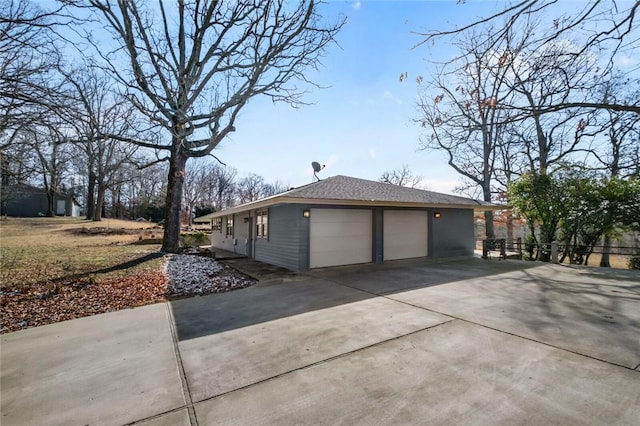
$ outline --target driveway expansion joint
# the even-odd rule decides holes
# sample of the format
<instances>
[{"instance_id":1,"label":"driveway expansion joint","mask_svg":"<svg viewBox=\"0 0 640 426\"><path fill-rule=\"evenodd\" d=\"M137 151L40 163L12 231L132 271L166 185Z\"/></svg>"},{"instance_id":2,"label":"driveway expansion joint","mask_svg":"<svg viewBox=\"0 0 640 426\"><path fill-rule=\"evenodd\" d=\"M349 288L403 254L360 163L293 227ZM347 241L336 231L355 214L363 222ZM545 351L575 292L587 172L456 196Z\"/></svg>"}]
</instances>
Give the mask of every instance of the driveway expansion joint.
<instances>
[{"instance_id":1,"label":"driveway expansion joint","mask_svg":"<svg viewBox=\"0 0 640 426\"><path fill-rule=\"evenodd\" d=\"M640 364L634 368L624 365L585 354L528 337L519 335L514 333L469 320L453 315L400 300L395 299L384 294L380 294L355 287L346 284L331 280L332 283L367 293L372 295L420 309L445 316L474 325L526 340L570 353L598 361L617 367L621 367L627 370L636 371L640 371ZM407 291L415 290L417 288L412 288ZM439 325L445 324L447 322L440 324Z\"/></svg>"},{"instance_id":2,"label":"driveway expansion joint","mask_svg":"<svg viewBox=\"0 0 640 426\"><path fill-rule=\"evenodd\" d=\"M349 351L321 360L287 371L278 374L237 388L204 398L200 400L192 402L190 406L215 399L229 394L271 381L298 371L307 370L332 361L346 357L359 352L409 336L441 326L453 321L456 319L452 318L443 322L425 327L400 335L387 339Z\"/></svg>"},{"instance_id":3,"label":"driveway expansion joint","mask_svg":"<svg viewBox=\"0 0 640 426\"><path fill-rule=\"evenodd\" d=\"M127 423L123 426L132 426L141 424L147 422L151 420L157 419L169 414L181 411L188 407L184 405L173 409L153 415L148 417L133 421L134 422Z\"/></svg>"},{"instance_id":4,"label":"driveway expansion joint","mask_svg":"<svg viewBox=\"0 0 640 426\"><path fill-rule=\"evenodd\" d=\"M422 307L409 303L389 298L389 299L431 312L446 316L474 325L522 339L526 340L570 353L591 359L611 365L633 371L636 371L640 364L635 368L596 357L575 351L529 337L517 334L494 327L479 323L449 314L427 308ZM386 298L386 296L380 296Z\"/></svg>"},{"instance_id":5,"label":"driveway expansion joint","mask_svg":"<svg viewBox=\"0 0 640 426\"><path fill-rule=\"evenodd\" d=\"M198 426L197 416L193 407L192 399L188 381L186 375L179 348L178 339L175 324L169 303L165 303L165 304L171 335L177 366L182 384L183 392L191 426Z\"/></svg>"}]
</instances>

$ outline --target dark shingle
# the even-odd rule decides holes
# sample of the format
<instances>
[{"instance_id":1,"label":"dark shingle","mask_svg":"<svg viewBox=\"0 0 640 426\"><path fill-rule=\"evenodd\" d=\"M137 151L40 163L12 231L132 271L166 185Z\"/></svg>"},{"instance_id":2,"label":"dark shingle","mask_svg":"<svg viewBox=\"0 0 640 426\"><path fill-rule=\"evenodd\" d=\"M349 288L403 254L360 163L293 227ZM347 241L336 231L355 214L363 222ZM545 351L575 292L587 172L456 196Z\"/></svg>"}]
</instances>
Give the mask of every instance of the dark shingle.
<instances>
[{"instance_id":1,"label":"dark shingle","mask_svg":"<svg viewBox=\"0 0 640 426\"><path fill-rule=\"evenodd\" d=\"M334 200L347 200L373 202L391 202L460 205L483 205L483 202L467 198L434 192L356 178L339 175L291 190L281 195L294 198L304 198Z\"/></svg>"},{"instance_id":2,"label":"dark shingle","mask_svg":"<svg viewBox=\"0 0 640 426\"><path fill-rule=\"evenodd\" d=\"M494 209L501 207L489 203L462 197L378 182L338 175L275 195L196 218L195 222L206 222L212 218L244 211L258 207L262 207L289 202L295 202L294 199L313 204L313 200L330 200L339 206L342 201L345 205L365 203L371 205L381 204L393 206L393 203L417 206L423 205L428 206L443 205L454 207L478 208L479 206Z\"/></svg>"}]
</instances>

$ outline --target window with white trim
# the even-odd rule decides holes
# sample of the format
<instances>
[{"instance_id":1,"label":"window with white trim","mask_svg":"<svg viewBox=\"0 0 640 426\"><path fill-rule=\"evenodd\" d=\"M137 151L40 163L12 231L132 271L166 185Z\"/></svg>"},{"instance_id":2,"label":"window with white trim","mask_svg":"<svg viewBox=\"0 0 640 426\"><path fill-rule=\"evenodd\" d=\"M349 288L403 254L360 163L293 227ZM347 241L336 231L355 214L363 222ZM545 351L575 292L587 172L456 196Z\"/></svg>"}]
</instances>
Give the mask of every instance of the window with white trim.
<instances>
[{"instance_id":1,"label":"window with white trim","mask_svg":"<svg viewBox=\"0 0 640 426\"><path fill-rule=\"evenodd\" d=\"M256 212L256 238L268 238L268 210L264 210Z\"/></svg>"},{"instance_id":2,"label":"window with white trim","mask_svg":"<svg viewBox=\"0 0 640 426\"><path fill-rule=\"evenodd\" d=\"M222 219L220 217L212 219L212 231L215 232L222 232L222 225L221 227Z\"/></svg>"},{"instance_id":3,"label":"window with white trim","mask_svg":"<svg viewBox=\"0 0 640 426\"><path fill-rule=\"evenodd\" d=\"M232 215L226 217L226 236L229 237L233 237L233 230L234 224L233 217Z\"/></svg>"}]
</instances>

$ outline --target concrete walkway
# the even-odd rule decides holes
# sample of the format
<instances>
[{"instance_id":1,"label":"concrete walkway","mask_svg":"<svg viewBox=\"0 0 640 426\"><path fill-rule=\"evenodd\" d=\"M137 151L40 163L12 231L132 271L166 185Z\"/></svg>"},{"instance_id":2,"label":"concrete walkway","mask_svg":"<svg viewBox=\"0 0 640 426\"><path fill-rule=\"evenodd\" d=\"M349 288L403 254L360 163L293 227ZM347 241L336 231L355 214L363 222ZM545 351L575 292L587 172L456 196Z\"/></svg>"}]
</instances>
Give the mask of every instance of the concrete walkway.
<instances>
[{"instance_id":1,"label":"concrete walkway","mask_svg":"<svg viewBox=\"0 0 640 426\"><path fill-rule=\"evenodd\" d=\"M418 260L320 270L282 281L273 280L231 293L180 300L65 322L3 335L1 341L1 425L129 424L161 425L274 424L636 424L640 416L640 273L632 271L618 271L510 261L467 260L437 262Z\"/></svg>"}]
</instances>

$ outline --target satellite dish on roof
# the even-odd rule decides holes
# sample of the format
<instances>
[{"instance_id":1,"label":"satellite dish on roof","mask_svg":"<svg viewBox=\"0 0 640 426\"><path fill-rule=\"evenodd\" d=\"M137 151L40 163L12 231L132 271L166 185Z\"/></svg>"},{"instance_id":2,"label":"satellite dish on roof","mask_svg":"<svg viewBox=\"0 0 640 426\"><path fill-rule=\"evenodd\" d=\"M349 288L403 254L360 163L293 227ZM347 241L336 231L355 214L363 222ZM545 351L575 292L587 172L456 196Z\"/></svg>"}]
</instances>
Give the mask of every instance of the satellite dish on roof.
<instances>
[{"instance_id":1,"label":"satellite dish on roof","mask_svg":"<svg viewBox=\"0 0 640 426\"><path fill-rule=\"evenodd\" d=\"M314 176L319 182L320 178L317 175L317 173L321 171L325 166L326 165L320 165L318 162L314 161L311 164L314 172Z\"/></svg>"}]
</instances>

